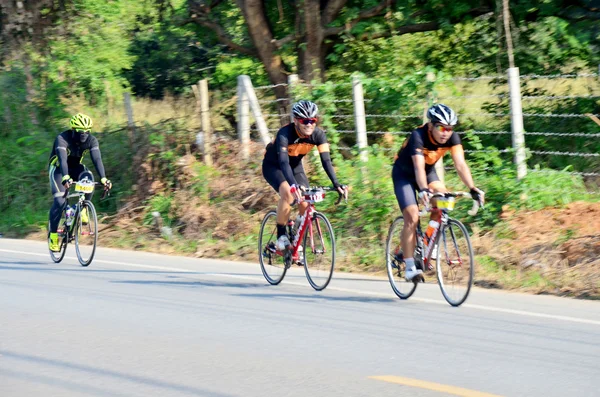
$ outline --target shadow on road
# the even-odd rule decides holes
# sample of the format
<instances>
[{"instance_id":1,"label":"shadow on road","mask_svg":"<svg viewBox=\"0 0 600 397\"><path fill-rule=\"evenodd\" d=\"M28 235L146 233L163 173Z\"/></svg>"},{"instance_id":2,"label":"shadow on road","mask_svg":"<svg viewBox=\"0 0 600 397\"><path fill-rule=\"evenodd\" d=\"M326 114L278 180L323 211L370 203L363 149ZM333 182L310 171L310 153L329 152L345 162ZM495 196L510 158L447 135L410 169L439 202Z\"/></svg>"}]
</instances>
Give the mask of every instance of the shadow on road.
<instances>
[{"instance_id":1,"label":"shadow on road","mask_svg":"<svg viewBox=\"0 0 600 397\"><path fill-rule=\"evenodd\" d=\"M36 265L34 266L48 265L48 263L46 262L34 261L0 261L0 263L4 263L12 265L25 265L29 266ZM13 269L22 269L20 268L11 267L5 266L0 266L0 268L4 268L12 270ZM46 270L43 268L37 268L40 270ZM33 270L28 268L24 270Z\"/></svg>"},{"instance_id":2,"label":"shadow on road","mask_svg":"<svg viewBox=\"0 0 600 397\"><path fill-rule=\"evenodd\" d=\"M27 267L8 266L0 265L0 270L17 270L34 271L57 272L70 272L103 273L122 273L145 274L166 274L189 275L195 275L212 274L212 272L176 271L144 270L128 270L106 269L96 269L89 267L83 267L78 264L74 265L67 265L68 267L51 263L41 262L30 262L24 261L20 262L12 261L0 261L0 263L7 263L13 265L27 265Z\"/></svg>"},{"instance_id":3,"label":"shadow on road","mask_svg":"<svg viewBox=\"0 0 600 397\"><path fill-rule=\"evenodd\" d=\"M3 350L0 350L0 355L3 360L26 362L36 365L40 365L64 371L70 371L85 372L92 376L99 376L106 377L110 379L130 382L156 388L160 388L166 391L185 393L195 395L222 397L231 397L231 395L216 392L204 389L171 382L163 381L148 377L109 370L98 367L62 360L48 358ZM84 380L80 383L70 381L66 381L60 378L53 378L46 375L43 376L37 373L27 374L26 381L35 383L49 384L71 390L85 391L85 394L110 395L115 395L110 389L104 390L86 385ZM18 373L11 373L3 370L1 374L19 378ZM71 374L73 379L80 378L79 374ZM157 395L162 395L157 389ZM42 373L47 371L38 371Z\"/></svg>"},{"instance_id":4,"label":"shadow on road","mask_svg":"<svg viewBox=\"0 0 600 397\"><path fill-rule=\"evenodd\" d=\"M245 288L252 288L263 287L265 284L251 283L227 282L204 280L193 280L195 281L188 280L176 281L154 280L123 280L121 281L111 281L111 283L133 284L142 285L160 285L171 286L194 287L218 287Z\"/></svg>"},{"instance_id":5,"label":"shadow on road","mask_svg":"<svg viewBox=\"0 0 600 397\"><path fill-rule=\"evenodd\" d=\"M286 294L267 293L263 294L239 294L235 296L268 299L275 299L279 298L288 299L293 299L305 301L307 300L322 301L336 301L359 302L367 303L378 302L396 302L399 300L395 298L389 298L370 296L340 296L320 294L303 294L305 295L297 294Z\"/></svg>"}]
</instances>

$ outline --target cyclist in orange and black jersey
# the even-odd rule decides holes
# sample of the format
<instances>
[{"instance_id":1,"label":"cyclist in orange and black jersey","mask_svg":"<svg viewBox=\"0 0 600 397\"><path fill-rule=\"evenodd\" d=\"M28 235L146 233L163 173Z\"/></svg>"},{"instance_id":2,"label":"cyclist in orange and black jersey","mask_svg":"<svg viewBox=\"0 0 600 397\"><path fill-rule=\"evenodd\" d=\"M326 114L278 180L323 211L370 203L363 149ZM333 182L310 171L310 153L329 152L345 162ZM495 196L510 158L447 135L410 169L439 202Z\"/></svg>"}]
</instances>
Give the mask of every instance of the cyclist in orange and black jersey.
<instances>
[{"instance_id":1,"label":"cyclist in orange and black jersey","mask_svg":"<svg viewBox=\"0 0 600 397\"><path fill-rule=\"evenodd\" d=\"M96 170L101 178L101 183L108 188L112 187L111 182L106 177L99 146L97 139L90 134L93 123L89 116L79 113L71 118L70 123L71 129L65 131L58 135L54 142L49 161L49 179L54 200L49 215L49 248L53 251L59 251L57 230L62 210L65 203L64 193L72 183L85 177L94 182L93 175L82 162L85 155L89 153ZM82 220L86 222L87 214L82 213ZM92 194L87 194L86 199L91 199Z\"/></svg>"},{"instance_id":2,"label":"cyclist in orange and black jersey","mask_svg":"<svg viewBox=\"0 0 600 397\"><path fill-rule=\"evenodd\" d=\"M295 104L291 110L295 121L279 129L274 142L267 145L262 167L263 175L267 181L279 194L280 198L277 210L277 245L279 249L284 249L291 244L284 230L290 215L290 204L296 199L301 199L301 187L309 187L309 182L302 165L302 158L316 146L319 152L323 167L332 183L340 194L346 194L345 189L337 180L331 160L328 141L323 130L316 127L318 111L317 105L309 101L302 100ZM306 203L300 203L298 212L302 215L307 207Z\"/></svg>"},{"instance_id":3,"label":"cyclist in orange and black jersey","mask_svg":"<svg viewBox=\"0 0 600 397\"><path fill-rule=\"evenodd\" d=\"M412 254L415 250L416 240L416 226L419 219L417 197L427 204L429 200L429 195L434 192L447 192L446 188L439 178L435 170L435 165L449 150L457 172L462 181L470 190L472 198L478 201L483 205L484 199L484 192L475 187L470 170L464 159L464 152L460 138L454 128L458 121L456 114L452 109L442 104L438 104L431 107L428 111L429 122L413 131L410 136L406 139L398 153L393 167L392 176L395 194L404 218L404 224L401 237L404 259L406 266L405 277L408 281L421 274L423 270L417 269ZM432 220L439 221L439 215L432 214Z\"/></svg>"}]
</instances>

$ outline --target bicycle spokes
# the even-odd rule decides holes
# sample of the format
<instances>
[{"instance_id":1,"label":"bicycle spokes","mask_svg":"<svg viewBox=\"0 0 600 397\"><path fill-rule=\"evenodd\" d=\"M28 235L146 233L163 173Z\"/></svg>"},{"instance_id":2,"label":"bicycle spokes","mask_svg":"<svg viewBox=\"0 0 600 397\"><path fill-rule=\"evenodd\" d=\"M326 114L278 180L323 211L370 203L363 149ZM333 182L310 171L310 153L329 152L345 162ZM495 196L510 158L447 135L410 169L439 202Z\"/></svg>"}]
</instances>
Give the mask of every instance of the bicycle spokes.
<instances>
[{"instance_id":1,"label":"bicycle spokes","mask_svg":"<svg viewBox=\"0 0 600 397\"><path fill-rule=\"evenodd\" d=\"M82 266L88 266L91 262L95 253L97 241L97 233L98 229L97 220L95 209L92 203L88 201L83 201L79 207L74 222L74 229L76 251L79 261Z\"/></svg>"},{"instance_id":2,"label":"bicycle spokes","mask_svg":"<svg viewBox=\"0 0 600 397\"><path fill-rule=\"evenodd\" d=\"M265 216L262 222L259 237L259 260L264 277L270 284L275 285L280 283L283 279L286 273L287 269L285 262L285 258L279 253L276 247L277 234L276 211L269 211Z\"/></svg>"},{"instance_id":3,"label":"bicycle spokes","mask_svg":"<svg viewBox=\"0 0 600 397\"><path fill-rule=\"evenodd\" d=\"M443 229L443 234L440 239L441 251L438 260L438 279L443 295L450 304L456 306L462 304L469 294L473 279L474 271L474 257L467 230L460 222L450 219L447 226Z\"/></svg>"},{"instance_id":4,"label":"bicycle spokes","mask_svg":"<svg viewBox=\"0 0 600 397\"><path fill-rule=\"evenodd\" d=\"M405 271L404 254L401 248L401 232L404 226L404 221L402 217L397 217L389 228L386 244L386 251L385 255L387 272L391 287L396 295L402 299L406 299L414 293L417 284L405 281Z\"/></svg>"},{"instance_id":5,"label":"bicycle spokes","mask_svg":"<svg viewBox=\"0 0 600 397\"><path fill-rule=\"evenodd\" d=\"M315 213L312 217L303 241L305 271L308 281L315 290L322 290L327 286L331 279L335 263L335 239L332 226L323 214Z\"/></svg>"}]
</instances>

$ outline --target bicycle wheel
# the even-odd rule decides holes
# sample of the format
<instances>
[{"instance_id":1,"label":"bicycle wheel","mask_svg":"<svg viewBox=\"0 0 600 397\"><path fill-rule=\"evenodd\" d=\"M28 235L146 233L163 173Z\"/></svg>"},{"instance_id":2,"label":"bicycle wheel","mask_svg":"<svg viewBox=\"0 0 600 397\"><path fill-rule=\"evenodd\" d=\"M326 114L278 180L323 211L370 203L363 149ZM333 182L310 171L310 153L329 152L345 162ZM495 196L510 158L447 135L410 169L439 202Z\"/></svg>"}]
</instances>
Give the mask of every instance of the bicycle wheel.
<instances>
[{"instance_id":1,"label":"bicycle wheel","mask_svg":"<svg viewBox=\"0 0 600 397\"><path fill-rule=\"evenodd\" d=\"M259 260L262 272L266 280L272 285L277 285L282 281L287 271L287 267L283 256L277 253L276 247L277 235L277 224L276 220L277 216L276 211L272 210L265 215L262 222L259 234L258 250L259 252Z\"/></svg>"},{"instance_id":2,"label":"bicycle wheel","mask_svg":"<svg viewBox=\"0 0 600 397\"><path fill-rule=\"evenodd\" d=\"M66 252L66 249L69 237L69 228L65 224L66 216L65 214L66 210L66 206L61 215L57 231L58 235L60 251L56 252L49 250L51 258L55 263L60 263L64 257ZM48 241L50 236L50 221L48 224Z\"/></svg>"},{"instance_id":3,"label":"bicycle wheel","mask_svg":"<svg viewBox=\"0 0 600 397\"><path fill-rule=\"evenodd\" d=\"M403 258L403 253L401 247L401 233L404 225L404 221L402 215L394 220L389 230L386 245L386 265L388 277L392 288L396 295L402 299L408 299L414 292L418 284L411 281L406 281L405 276L405 264Z\"/></svg>"},{"instance_id":4,"label":"bicycle wheel","mask_svg":"<svg viewBox=\"0 0 600 397\"><path fill-rule=\"evenodd\" d=\"M311 223L304 236L303 245L304 260L303 260L305 272L309 283L315 290L320 291L326 288L330 281L332 276L335 264L335 238L332 226L326 216L320 213L314 213Z\"/></svg>"},{"instance_id":5,"label":"bicycle wheel","mask_svg":"<svg viewBox=\"0 0 600 397\"><path fill-rule=\"evenodd\" d=\"M442 227L438 241L438 250L436 264L438 282L442 293L447 302L453 306L460 306L467 298L473 283L474 271L474 256L468 232L464 225L460 222L453 219L449 219L448 224Z\"/></svg>"},{"instance_id":6,"label":"bicycle wheel","mask_svg":"<svg viewBox=\"0 0 600 397\"><path fill-rule=\"evenodd\" d=\"M79 261L82 266L87 266L91 263L95 253L97 243L98 231L97 218L95 209L92 203L88 200L84 200L79 209L75 221L75 244L77 256ZM87 211L87 222L84 222L82 215L82 211Z\"/></svg>"}]
</instances>

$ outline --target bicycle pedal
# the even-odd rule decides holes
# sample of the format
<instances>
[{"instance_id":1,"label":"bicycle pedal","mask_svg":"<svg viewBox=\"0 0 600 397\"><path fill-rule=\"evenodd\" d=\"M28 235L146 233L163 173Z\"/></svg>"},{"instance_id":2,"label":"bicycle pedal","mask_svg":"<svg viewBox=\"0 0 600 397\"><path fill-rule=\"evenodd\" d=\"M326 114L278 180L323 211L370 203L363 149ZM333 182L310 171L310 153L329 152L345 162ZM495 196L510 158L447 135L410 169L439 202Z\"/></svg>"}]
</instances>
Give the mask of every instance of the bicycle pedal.
<instances>
[{"instance_id":1,"label":"bicycle pedal","mask_svg":"<svg viewBox=\"0 0 600 397\"><path fill-rule=\"evenodd\" d=\"M416 275L412 280L414 284L418 284L420 282L424 283L425 281L425 279L423 275L421 274L417 275Z\"/></svg>"}]
</instances>

